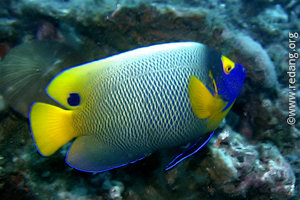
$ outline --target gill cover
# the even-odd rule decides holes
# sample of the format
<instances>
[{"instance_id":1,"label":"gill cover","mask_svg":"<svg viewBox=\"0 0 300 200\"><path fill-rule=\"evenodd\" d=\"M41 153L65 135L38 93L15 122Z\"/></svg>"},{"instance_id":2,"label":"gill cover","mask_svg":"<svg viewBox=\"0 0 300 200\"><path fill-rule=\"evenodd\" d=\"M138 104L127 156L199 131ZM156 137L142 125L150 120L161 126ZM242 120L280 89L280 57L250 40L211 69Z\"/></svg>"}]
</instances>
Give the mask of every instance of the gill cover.
<instances>
[{"instance_id":1,"label":"gill cover","mask_svg":"<svg viewBox=\"0 0 300 200\"><path fill-rule=\"evenodd\" d=\"M84 104L86 99L84 98L85 90L87 90L86 85L89 81L92 76L101 64L99 61L95 61L89 63L68 69L62 72L53 78L46 89L47 94L53 99L68 109L73 109Z\"/></svg>"}]
</instances>

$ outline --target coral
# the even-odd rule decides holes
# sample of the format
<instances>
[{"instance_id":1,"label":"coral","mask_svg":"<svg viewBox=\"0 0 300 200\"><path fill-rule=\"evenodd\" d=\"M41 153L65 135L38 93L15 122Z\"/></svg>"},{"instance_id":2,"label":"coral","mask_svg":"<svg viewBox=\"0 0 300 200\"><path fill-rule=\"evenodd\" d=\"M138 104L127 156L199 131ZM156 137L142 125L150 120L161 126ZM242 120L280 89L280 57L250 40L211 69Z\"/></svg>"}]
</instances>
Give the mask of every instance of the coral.
<instances>
[{"instance_id":1,"label":"coral","mask_svg":"<svg viewBox=\"0 0 300 200\"><path fill-rule=\"evenodd\" d=\"M5 43L1 43L3 44L0 44L0 55L2 61L5 57L10 48L9 44Z\"/></svg>"},{"instance_id":2,"label":"coral","mask_svg":"<svg viewBox=\"0 0 300 200\"><path fill-rule=\"evenodd\" d=\"M5 109L5 105L3 96L1 94L0 96L0 113Z\"/></svg>"},{"instance_id":3,"label":"coral","mask_svg":"<svg viewBox=\"0 0 300 200\"><path fill-rule=\"evenodd\" d=\"M291 7L291 8L295 8L294 9L291 13L291 20L296 27L295 31L296 30L299 30L300 28L299 16L300 12L300 6L298 1L295 1L299 4L298 5L294 5L297 3L292 4Z\"/></svg>"},{"instance_id":4,"label":"coral","mask_svg":"<svg viewBox=\"0 0 300 200\"><path fill-rule=\"evenodd\" d=\"M296 176L296 182L299 182L300 180L300 141L300 131L298 130L297 138L295 140L299 141L298 142L294 149L291 149L290 152L287 153L286 158L291 164L292 167ZM296 187L297 194L298 193L300 192L300 188L298 187Z\"/></svg>"},{"instance_id":5,"label":"coral","mask_svg":"<svg viewBox=\"0 0 300 200\"><path fill-rule=\"evenodd\" d=\"M122 182L113 180L111 182L109 179L105 179L107 180L103 183L103 188L104 190L108 190L108 198L111 200L121 200L123 199L122 195L121 195L124 190L124 184Z\"/></svg>"},{"instance_id":6,"label":"coral","mask_svg":"<svg viewBox=\"0 0 300 200\"><path fill-rule=\"evenodd\" d=\"M210 146L210 150L212 156L209 160L207 170L216 185L226 193L234 196L239 195L250 197L253 194L258 195L262 197L266 195L270 198L275 199L280 199L292 197L294 195L295 185L295 176L292 168L274 145L265 143L260 143L256 145L248 144L244 138L227 127L219 134L217 138L213 140Z\"/></svg>"},{"instance_id":7,"label":"coral","mask_svg":"<svg viewBox=\"0 0 300 200\"><path fill-rule=\"evenodd\" d=\"M36 38L39 40L43 40L47 39L52 40L57 40L62 39L62 35L61 34L52 23L45 21L41 21L39 26L38 27L37 34Z\"/></svg>"},{"instance_id":8,"label":"coral","mask_svg":"<svg viewBox=\"0 0 300 200\"><path fill-rule=\"evenodd\" d=\"M285 84L286 83L288 82L287 75L286 77L286 73L288 70L288 50L283 46L285 45L274 43L276 44L272 44L267 47L267 51L274 63L278 63L274 66L276 67L276 72L278 76L278 81Z\"/></svg>"},{"instance_id":9,"label":"coral","mask_svg":"<svg viewBox=\"0 0 300 200\"><path fill-rule=\"evenodd\" d=\"M282 30L286 28L288 20L288 16L280 4L276 4L275 6L267 8L254 19L256 20L253 20L253 24L258 24L259 28L265 32L267 32L271 35L279 35Z\"/></svg>"},{"instance_id":10,"label":"coral","mask_svg":"<svg viewBox=\"0 0 300 200\"><path fill-rule=\"evenodd\" d=\"M257 84L261 83L263 87L270 88L276 88L278 83L275 69L274 65L269 56L265 50L261 45L261 44L256 41L249 36L242 33L237 33L226 31L224 31L222 35L223 39L231 43L233 48L229 51L234 51L226 53L234 55L239 58L240 62L246 66L247 70L247 75L253 82Z\"/></svg>"}]
</instances>

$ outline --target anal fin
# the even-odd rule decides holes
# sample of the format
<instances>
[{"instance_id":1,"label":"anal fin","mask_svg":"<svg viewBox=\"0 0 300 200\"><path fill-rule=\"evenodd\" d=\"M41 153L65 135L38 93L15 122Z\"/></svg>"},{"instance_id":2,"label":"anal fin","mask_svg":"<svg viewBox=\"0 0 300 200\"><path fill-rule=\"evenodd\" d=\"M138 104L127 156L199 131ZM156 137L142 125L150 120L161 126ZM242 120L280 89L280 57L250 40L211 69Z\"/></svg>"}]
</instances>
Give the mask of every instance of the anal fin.
<instances>
[{"instance_id":1,"label":"anal fin","mask_svg":"<svg viewBox=\"0 0 300 200\"><path fill-rule=\"evenodd\" d=\"M103 143L104 142L99 141L95 135L89 135L87 136L83 136L79 137L74 141L69 150L66 157L66 163L71 167L81 171L90 172L102 172L130 164L142 159L148 154L146 152L132 151L129 149L125 150L118 146L112 144L108 145Z\"/></svg>"},{"instance_id":2,"label":"anal fin","mask_svg":"<svg viewBox=\"0 0 300 200\"><path fill-rule=\"evenodd\" d=\"M203 143L203 140L200 140L192 145L182 153L180 154L176 157L166 166L165 170L169 170L173 168L181 162L186 159L198 152L201 149L208 143L214 134L214 130Z\"/></svg>"}]
</instances>

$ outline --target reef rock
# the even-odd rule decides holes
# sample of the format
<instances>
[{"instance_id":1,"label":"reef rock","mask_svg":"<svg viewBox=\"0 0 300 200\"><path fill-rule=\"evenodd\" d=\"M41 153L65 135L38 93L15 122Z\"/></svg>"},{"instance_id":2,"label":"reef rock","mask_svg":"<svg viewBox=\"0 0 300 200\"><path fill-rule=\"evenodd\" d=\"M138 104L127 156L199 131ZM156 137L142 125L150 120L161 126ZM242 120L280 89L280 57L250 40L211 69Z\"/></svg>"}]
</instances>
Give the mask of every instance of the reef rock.
<instances>
[{"instance_id":1,"label":"reef rock","mask_svg":"<svg viewBox=\"0 0 300 200\"><path fill-rule=\"evenodd\" d=\"M286 199L293 196L295 188L295 176L293 170L289 164L274 145L266 143L259 143L255 145L250 144L240 135L227 127L219 134L217 138L213 140L209 148L212 156L206 161L204 163L208 164L207 170L211 178L217 186L220 189L231 196L239 196L239 195L250 198L255 196L266 197L273 199Z\"/></svg>"}]
</instances>

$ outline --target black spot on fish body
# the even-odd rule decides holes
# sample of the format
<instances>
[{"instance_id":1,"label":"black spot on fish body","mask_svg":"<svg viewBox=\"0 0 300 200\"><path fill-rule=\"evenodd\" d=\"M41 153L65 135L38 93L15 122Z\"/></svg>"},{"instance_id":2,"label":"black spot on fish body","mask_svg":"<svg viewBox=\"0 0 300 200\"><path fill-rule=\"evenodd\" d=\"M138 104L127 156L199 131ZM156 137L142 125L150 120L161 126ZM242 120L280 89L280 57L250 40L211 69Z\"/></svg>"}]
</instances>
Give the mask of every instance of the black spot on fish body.
<instances>
[{"instance_id":1,"label":"black spot on fish body","mask_svg":"<svg viewBox=\"0 0 300 200\"><path fill-rule=\"evenodd\" d=\"M70 106L75 106L73 107L80 105L81 101L80 95L77 93L70 93L68 98L67 101Z\"/></svg>"}]
</instances>

